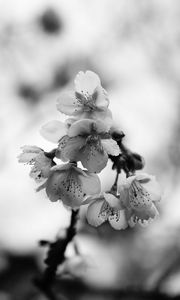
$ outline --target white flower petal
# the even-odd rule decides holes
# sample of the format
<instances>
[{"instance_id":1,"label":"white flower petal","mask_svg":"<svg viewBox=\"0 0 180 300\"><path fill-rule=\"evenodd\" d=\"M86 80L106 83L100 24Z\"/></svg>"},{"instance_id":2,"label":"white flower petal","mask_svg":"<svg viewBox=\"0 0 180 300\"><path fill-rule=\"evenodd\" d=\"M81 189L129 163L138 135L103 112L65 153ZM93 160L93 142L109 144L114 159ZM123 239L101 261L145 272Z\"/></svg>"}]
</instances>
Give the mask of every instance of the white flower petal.
<instances>
[{"instance_id":1,"label":"white flower petal","mask_svg":"<svg viewBox=\"0 0 180 300\"><path fill-rule=\"evenodd\" d=\"M75 118L69 118L65 120L65 124L67 129L69 129L73 123L77 121L77 119Z\"/></svg>"},{"instance_id":2,"label":"white flower petal","mask_svg":"<svg viewBox=\"0 0 180 300\"><path fill-rule=\"evenodd\" d=\"M160 201L162 193L162 191L159 184L156 179L155 176L147 174L148 173L141 173L135 176L131 176L134 178L147 190L150 195L152 201ZM130 178L129 176L128 180Z\"/></svg>"},{"instance_id":3,"label":"white flower petal","mask_svg":"<svg viewBox=\"0 0 180 300\"><path fill-rule=\"evenodd\" d=\"M73 172L65 178L64 179L60 184L61 196L60 200L61 199L65 205L69 206L72 208L78 208L81 204L83 202L84 196L84 192L82 188L81 181L79 180L79 176L77 176L76 172Z\"/></svg>"},{"instance_id":4,"label":"white flower petal","mask_svg":"<svg viewBox=\"0 0 180 300\"><path fill-rule=\"evenodd\" d=\"M82 104L80 104L73 91L68 91L70 92L62 92L58 100L57 101L57 105L56 103L57 110L67 115L75 115L79 113L83 108Z\"/></svg>"},{"instance_id":5,"label":"white flower petal","mask_svg":"<svg viewBox=\"0 0 180 300\"><path fill-rule=\"evenodd\" d=\"M110 110L109 109L103 110L97 109L99 110L93 109L95 110L85 111L84 111L78 115L77 115L79 120L82 119L91 119L97 122L97 120L102 122L103 123L102 130L100 127L100 132L107 132L109 131L111 127L113 122L112 118L112 114Z\"/></svg>"},{"instance_id":6,"label":"white flower petal","mask_svg":"<svg viewBox=\"0 0 180 300\"><path fill-rule=\"evenodd\" d=\"M75 78L75 90L80 93L87 93L91 95L92 95L96 87L101 84L99 76L95 73L91 71L86 71L85 73L81 71L80 71Z\"/></svg>"},{"instance_id":7,"label":"white flower petal","mask_svg":"<svg viewBox=\"0 0 180 300\"><path fill-rule=\"evenodd\" d=\"M109 129L109 127L106 123L101 121L102 120L85 119L81 119L73 123L72 124L68 130L68 134L71 138L72 137L79 135L87 135L91 134L93 130L98 133L107 133Z\"/></svg>"},{"instance_id":8,"label":"white flower petal","mask_svg":"<svg viewBox=\"0 0 180 300\"><path fill-rule=\"evenodd\" d=\"M138 182L140 181L134 180L131 185L129 189L129 200L130 204L133 209L137 209L139 210L151 207L152 203L151 196L148 191L144 188L145 187Z\"/></svg>"},{"instance_id":9,"label":"white flower petal","mask_svg":"<svg viewBox=\"0 0 180 300\"><path fill-rule=\"evenodd\" d=\"M146 182L146 179L148 181L154 178L155 177L146 173L138 173L140 174L135 175L136 180L141 181L139 182L144 182L142 181Z\"/></svg>"},{"instance_id":10,"label":"white flower petal","mask_svg":"<svg viewBox=\"0 0 180 300\"><path fill-rule=\"evenodd\" d=\"M67 134L67 129L64 123L59 121L55 121L55 120L46 124L41 128L40 133L43 137L49 141L54 142L52 143L57 143L63 136Z\"/></svg>"},{"instance_id":11,"label":"white flower petal","mask_svg":"<svg viewBox=\"0 0 180 300\"><path fill-rule=\"evenodd\" d=\"M77 157L77 158L88 171L94 173L98 173L102 171L100 170L103 170L107 164L108 160L108 156L106 152L99 149L95 143L91 144L88 144L79 151L79 157Z\"/></svg>"},{"instance_id":12,"label":"white flower petal","mask_svg":"<svg viewBox=\"0 0 180 300\"><path fill-rule=\"evenodd\" d=\"M36 190L36 192L38 192L44 189L46 189L46 187L47 179L44 183L39 186Z\"/></svg>"},{"instance_id":13,"label":"white flower petal","mask_svg":"<svg viewBox=\"0 0 180 300\"><path fill-rule=\"evenodd\" d=\"M59 171L55 171L51 173L47 181L46 186L46 192L50 200L53 201L62 200L65 205L70 207L75 208L80 206L83 200L83 193L80 181L76 172L74 168L70 168L69 170Z\"/></svg>"},{"instance_id":14,"label":"white flower petal","mask_svg":"<svg viewBox=\"0 0 180 300\"><path fill-rule=\"evenodd\" d=\"M137 219L135 215L132 215L128 221L129 226L132 228L137 224Z\"/></svg>"},{"instance_id":15,"label":"white flower petal","mask_svg":"<svg viewBox=\"0 0 180 300\"><path fill-rule=\"evenodd\" d=\"M116 230L126 229L128 226L127 218L126 217L125 210L120 210L119 209L118 214L116 214L109 216L108 220L109 220L110 225Z\"/></svg>"},{"instance_id":16,"label":"white flower petal","mask_svg":"<svg viewBox=\"0 0 180 300\"><path fill-rule=\"evenodd\" d=\"M86 141L85 138L78 136L72 138L68 138L64 146L61 147L61 142L59 145L59 155L58 157L64 161L69 160L73 161L77 161L77 157L78 159L80 149L84 146Z\"/></svg>"},{"instance_id":17,"label":"white flower petal","mask_svg":"<svg viewBox=\"0 0 180 300\"><path fill-rule=\"evenodd\" d=\"M41 175L43 178L47 178L49 175L51 169L55 164L52 160L44 155L44 153L39 153L41 154L38 154L35 160L34 166L41 171Z\"/></svg>"},{"instance_id":18,"label":"white flower petal","mask_svg":"<svg viewBox=\"0 0 180 300\"><path fill-rule=\"evenodd\" d=\"M65 154L63 150L66 146L68 142L69 138L70 139L68 135L66 135L62 138L61 138L58 144L58 148L56 149L55 156L60 159L64 162L68 161L68 157L67 159L66 156L63 154Z\"/></svg>"},{"instance_id":19,"label":"white flower petal","mask_svg":"<svg viewBox=\"0 0 180 300\"><path fill-rule=\"evenodd\" d=\"M87 119L84 119L77 121L72 124L68 131L68 135L71 137L74 137L78 135L87 135L91 133L93 125L96 122L93 120Z\"/></svg>"},{"instance_id":20,"label":"white flower petal","mask_svg":"<svg viewBox=\"0 0 180 300\"><path fill-rule=\"evenodd\" d=\"M128 178L126 178L125 182L124 182L124 185L126 185L127 187L130 187L133 181L136 179L137 176L136 175L130 176ZM139 175L138 176L139 176Z\"/></svg>"},{"instance_id":21,"label":"white flower petal","mask_svg":"<svg viewBox=\"0 0 180 300\"><path fill-rule=\"evenodd\" d=\"M91 118L95 120L99 120L103 122L105 127L106 127L106 131L109 131L111 127L113 122L112 115L111 111L108 109L104 110L96 110L92 111L91 115L90 116Z\"/></svg>"},{"instance_id":22,"label":"white flower petal","mask_svg":"<svg viewBox=\"0 0 180 300\"><path fill-rule=\"evenodd\" d=\"M118 191L120 199L120 200L124 207L129 208L130 208L129 197L129 187L127 187L127 185L120 184L119 186L118 184Z\"/></svg>"},{"instance_id":23,"label":"white flower petal","mask_svg":"<svg viewBox=\"0 0 180 300\"><path fill-rule=\"evenodd\" d=\"M36 157L39 153L43 153L43 150L41 148L34 146L26 146L28 145L21 147L22 151L22 153L18 155L18 162L23 163L31 163Z\"/></svg>"},{"instance_id":24,"label":"white flower petal","mask_svg":"<svg viewBox=\"0 0 180 300\"><path fill-rule=\"evenodd\" d=\"M47 195L52 202L56 201L61 199L61 195L60 184L63 180L65 175L65 172L64 172L55 171L51 173L46 183L46 191Z\"/></svg>"},{"instance_id":25,"label":"white flower petal","mask_svg":"<svg viewBox=\"0 0 180 300\"><path fill-rule=\"evenodd\" d=\"M156 218L159 214L159 213L155 205L153 203L152 206L150 208L144 209L140 211L138 211L134 210L135 215L140 219L145 220L147 220L151 218L152 219Z\"/></svg>"},{"instance_id":26,"label":"white flower petal","mask_svg":"<svg viewBox=\"0 0 180 300\"><path fill-rule=\"evenodd\" d=\"M104 197L99 193L100 194L95 194L91 196L85 197L84 201L83 201L82 205L86 205L89 204L95 200L99 199L103 199L104 201Z\"/></svg>"},{"instance_id":27,"label":"white flower petal","mask_svg":"<svg viewBox=\"0 0 180 300\"><path fill-rule=\"evenodd\" d=\"M58 165L56 165L50 169L52 170L50 171L54 171L52 172L57 171L66 171L70 169L70 167L71 169L74 164L70 163L66 163L67 164Z\"/></svg>"},{"instance_id":28,"label":"white flower petal","mask_svg":"<svg viewBox=\"0 0 180 300\"><path fill-rule=\"evenodd\" d=\"M98 119L96 120L94 120L94 125L93 125L97 132L98 133L107 133L109 131L109 127L105 122Z\"/></svg>"},{"instance_id":29,"label":"white flower petal","mask_svg":"<svg viewBox=\"0 0 180 300\"><path fill-rule=\"evenodd\" d=\"M147 190L150 195L152 201L160 201L162 193L162 192L161 188L159 184L156 180L155 177L151 177L153 178L151 179L147 182L146 183L142 183L143 187Z\"/></svg>"},{"instance_id":30,"label":"white flower petal","mask_svg":"<svg viewBox=\"0 0 180 300\"><path fill-rule=\"evenodd\" d=\"M32 153L39 153L43 151L42 149L38 147L33 145L34 146L30 145L25 145L21 147L21 148L23 152Z\"/></svg>"},{"instance_id":31,"label":"white flower petal","mask_svg":"<svg viewBox=\"0 0 180 300\"><path fill-rule=\"evenodd\" d=\"M110 206L110 207L115 208L122 208L122 206L120 200L121 199L119 199L112 194L110 193L103 193L105 200L107 201Z\"/></svg>"},{"instance_id":32,"label":"white flower petal","mask_svg":"<svg viewBox=\"0 0 180 300\"><path fill-rule=\"evenodd\" d=\"M116 156L120 154L120 150L118 145L116 141L112 139L103 139L102 138L101 143L104 149L107 153L111 155Z\"/></svg>"},{"instance_id":33,"label":"white flower petal","mask_svg":"<svg viewBox=\"0 0 180 300\"><path fill-rule=\"evenodd\" d=\"M42 173L40 169L39 169L35 166L34 165L31 169L30 174L29 172L30 177L34 179L36 182L37 183L42 183L40 182L44 181L45 178L42 176Z\"/></svg>"},{"instance_id":34,"label":"white flower petal","mask_svg":"<svg viewBox=\"0 0 180 300\"><path fill-rule=\"evenodd\" d=\"M87 212L87 220L89 224L95 227L97 227L99 226L106 221L107 218L103 217L100 213L104 202L104 200L95 200L95 201L91 203L88 207Z\"/></svg>"},{"instance_id":35,"label":"white flower petal","mask_svg":"<svg viewBox=\"0 0 180 300\"><path fill-rule=\"evenodd\" d=\"M82 188L83 192L87 194L85 195L92 195L99 194L101 190L101 183L99 177L95 174L90 174L89 172L85 171L84 172L86 173L87 177L80 175L79 176L80 182L81 180Z\"/></svg>"},{"instance_id":36,"label":"white flower petal","mask_svg":"<svg viewBox=\"0 0 180 300\"><path fill-rule=\"evenodd\" d=\"M106 94L104 90L101 86L97 86L95 90L93 96L94 94L95 99L95 103L97 107L101 109L105 109L107 108L109 104L109 100L107 96L107 92Z\"/></svg>"},{"instance_id":37,"label":"white flower petal","mask_svg":"<svg viewBox=\"0 0 180 300\"><path fill-rule=\"evenodd\" d=\"M34 160L37 155L37 153L21 153L18 157L18 162L21 163L29 163Z\"/></svg>"},{"instance_id":38,"label":"white flower petal","mask_svg":"<svg viewBox=\"0 0 180 300\"><path fill-rule=\"evenodd\" d=\"M78 168L73 164L65 164L67 165L53 167L50 174L46 184L46 192L50 200L53 201L62 200L63 204L69 207L73 208L77 208L82 205L85 198L87 194L100 193L100 181L97 175L93 174L89 174L88 172Z\"/></svg>"}]
</instances>

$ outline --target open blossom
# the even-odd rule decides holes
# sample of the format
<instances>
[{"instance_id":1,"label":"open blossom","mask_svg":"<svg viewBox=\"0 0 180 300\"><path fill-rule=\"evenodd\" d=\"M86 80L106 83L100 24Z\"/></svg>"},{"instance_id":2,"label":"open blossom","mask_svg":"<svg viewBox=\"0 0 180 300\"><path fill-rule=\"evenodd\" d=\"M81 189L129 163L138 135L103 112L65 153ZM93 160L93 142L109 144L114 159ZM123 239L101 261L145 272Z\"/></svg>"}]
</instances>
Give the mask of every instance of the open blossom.
<instances>
[{"instance_id":1,"label":"open blossom","mask_svg":"<svg viewBox=\"0 0 180 300\"><path fill-rule=\"evenodd\" d=\"M119 155L120 151L119 147L116 142L110 138L107 127L104 123L100 121L96 121L88 119L84 119L73 123L70 127L68 131L68 135L64 136L60 141L57 153L57 156L64 161L70 160L73 161L80 161L84 167L88 169L89 172L98 173L106 166L108 159L108 153L115 156Z\"/></svg>"},{"instance_id":2,"label":"open blossom","mask_svg":"<svg viewBox=\"0 0 180 300\"><path fill-rule=\"evenodd\" d=\"M126 217L125 211L122 206L119 198L110 193L103 193L105 194L97 195L95 196L90 198L91 201L88 207L87 212L87 220L90 225L97 227L99 226L106 221L109 221L110 224L114 229L119 230L127 228L128 225Z\"/></svg>"},{"instance_id":3,"label":"open blossom","mask_svg":"<svg viewBox=\"0 0 180 300\"><path fill-rule=\"evenodd\" d=\"M154 176L146 174L141 174L137 175L128 177L126 183L119 186L120 199L122 203L126 209L126 215L130 226L133 227L136 223L140 223L142 225L146 225L152 221L152 220L158 216L158 211L156 205L157 201L160 201L161 197L161 190L159 185Z\"/></svg>"},{"instance_id":4,"label":"open blossom","mask_svg":"<svg viewBox=\"0 0 180 300\"><path fill-rule=\"evenodd\" d=\"M91 119L83 119L78 121L74 121L74 119L70 119L65 123L58 121L52 121L43 126L40 131L42 136L48 140L52 142L59 143L58 149L56 153L57 158L59 158L63 161L80 161L84 167L88 169L89 172L97 173L101 171L106 165L108 160L108 154L115 156L119 155L120 151L119 147L117 142L112 139L109 133L110 127L105 123L99 120L96 121Z\"/></svg>"},{"instance_id":5,"label":"open blossom","mask_svg":"<svg viewBox=\"0 0 180 300\"><path fill-rule=\"evenodd\" d=\"M98 75L91 71L86 71L85 73L81 71L77 75L74 82L75 84L75 91L63 92L57 102L57 109L61 112L67 115L72 116L78 117L78 119L85 118L101 119L108 122L112 122L112 114L108 108L109 102L106 91L102 88L100 79Z\"/></svg>"},{"instance_id":6,"label":"open blossom","mask_svg":"<svg viewBox=\"0 0 180 300\"><path fill-rule=\"evenodd\" d=\"M31 165L32 167L29 175L38 183L46 179L49 175L51 167L53 167L55 164L52 159L46 156L44 151L40 148L36 146L24 146L20 149L22 149L22 153L18 156L18 161L21 163L23 163Z\"/></svg>"},{"instance_id":7,"label":"open blossom","mask_svg":"<svg viewBox=\"0 0 180 300\"><path fill-rule=\"evenodd\" d=\"M76 165L72 163L67 163L69 164L55 166L52 168L49 176L45 184L42 185L38 190L45 188L47 195L51 201L62 200L63 204L72 208L77 208L82 205L85 198L89 195L99 193L101 188L100 181L97 175L93 174L76 167Z\"/></svg>"}]
</instances>

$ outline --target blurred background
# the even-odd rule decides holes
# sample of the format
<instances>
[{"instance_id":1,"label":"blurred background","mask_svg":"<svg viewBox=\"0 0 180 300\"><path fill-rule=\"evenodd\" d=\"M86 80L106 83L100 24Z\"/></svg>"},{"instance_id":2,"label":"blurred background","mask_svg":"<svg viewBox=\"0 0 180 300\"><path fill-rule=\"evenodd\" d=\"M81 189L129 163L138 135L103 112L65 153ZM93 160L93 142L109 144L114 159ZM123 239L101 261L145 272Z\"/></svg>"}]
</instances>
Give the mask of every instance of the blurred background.
<instances>
[{"instance_id":1,"label":"blurred background","mask_svg":"<svg viewBox=\"0 0 180 300\"><path fill-rule=\"evenodd\" d=\"M147 228L138 228L115 232L106 224L95 230L84 223L79 224L80 233L76 240L76 251L70 246L67 252L68 261L63 267L68 276L81 279L92 288L110 289L114 290L128 288L152 290L157 289L171 296L180 295L180 188L179 184L180 168L180 2L168 0L76 0L72 1L62 0L0 0L0 167L0 300L43 299L31 284L31 278L44 268L43 261L46 251L37 245L40 239L54 240L60 229L68 226L70 214L61 204L50 202L43 192L35 193L36 184L27 176L30 169L17 163L17 156L20 152L20 147L24 145L37 145L48 151L55 146L44 140L39 133L40 126L53 119L64 120L64 116L57 111L55 104L61 90L73 85L73 79L80 70L92 70L100 76L104 88L108 91L114 122L126 135L125 142L128 147L142 155L146 162L145 171L156 176L162 187L163 197L160 207L160 218ZM104 191L111 188L115 175L110 161L107 168L100 175ZM85 296L79 295L76 299L92 299Z\"/></svg>"}]
</instances>

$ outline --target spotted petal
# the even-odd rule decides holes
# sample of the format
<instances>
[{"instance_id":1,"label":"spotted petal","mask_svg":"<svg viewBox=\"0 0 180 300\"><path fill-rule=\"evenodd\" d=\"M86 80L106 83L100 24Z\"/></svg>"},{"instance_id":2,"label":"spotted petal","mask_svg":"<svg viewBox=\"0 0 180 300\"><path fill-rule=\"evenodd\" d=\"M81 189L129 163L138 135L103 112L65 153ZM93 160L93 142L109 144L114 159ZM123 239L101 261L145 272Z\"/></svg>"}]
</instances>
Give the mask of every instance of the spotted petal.
<instances>
[{"instance_id":1,"label":"spotted petal","mask_svg":"<svg viewBox=\"0 0 180 300\"><path fill-rule=\"evenodd\" d=\"M92 95L97 86L101 85L100 79L98 75L95 73L91 71L86 71L85 73L81 71L77 74L77 75L74 82L75 82L75 90L79 93L87 93L90 95Z\"/></svg>"},{"instance_id":2,"label":"spotted petal","mask_svg":"<svg viewBox=\"0 0 180 300\"><path fill-rule=\"evenodd\" d=\"M67 165L53 167L50 175L47 181L46 186L46 192L50 200L53 201L62 200L65 205L74 208L79 207L82 203L87 194L99 193L100 189L100 182L98 176L83 171L72 164L65 164Z\"/></svg>"},{"instance_id":3,"label":"spotted petal","mask_svg":"<svg viewBox=\"0 0 180 300\"><path fill-rule=\"evenodd\" d=\"M22 147L21 146L22 152L18 157L18 162L23 163L30 163L35 159L38 154L42 152L43 154L43 150L40 148L36 146L30 146L26 145Z\"/></svg>"},{"instance_id":4,"label":"spotted petal","mask_svg":"<svg viewBox=\"0 0 180 300\"><path fill-rule=\"evenodd\" d=\"M89 205L87 211L87 220L89 224L95 227L97 227L99 226L107 220L107 216L102 215L101 213L102 207L104 203L104 200L100 199L101 200L96 200Z\"/></svg>"},{"instance_id":5,"label":"spotted petal","mask_svg":"<svg viewBox=\"0 0 180 300\"><path fill-rule=\"evenodd\" d=\"M46 183L46 191L47 195L52 202L59 200L60 200L61 196L61 192L59 184L63 181L64 176L65 172L56 172L56 171L51 173Z\"/></svg>"},{"instance_id":6,"label":"spotted petal","mask_svg":"<svg viewBox=\"0 0 180 300\"><path fill-rule=\"evenodd\" d=\"M118 211L114 214L109 216L108 219L111 226L116 230L126 229L128 226L127 218L126 217L125 210L116 210Z\"/></svg>"},{"instance_id":7,"label":"spotted petal","mask_svg":"<svg viewBox=\"0 0 180 300\"><path fill-rule=\"evenodd\" d=\"M141 209L151 207L152 203L152 201L150 195L146 189L138 182L140 181L134 180L131 185L129 189L129 200L130 204L133 209Z\"/></svg>"},{"instance_id":8,"label":"spotted petal","mask_svg":"<svg viewBox=\"0 0 180 300\"><path fill-rule=\"evenodd\" d=\"M162 193L162 191L159 184L156 179L155 176L150 175L146 174L141 174L141 177L137 177L137 179L141 184L149 193L152 201L160 201ZM142 177L143 176L145 177Z\"/></svg>"},{"instance_id":9,"label":"spotted petal","mask_svg":"<svg viewBox=\"0 0 180 300\"><path fill-rule=\"evenodd\" d=\"M46 188L46 192L50 200L53 201L62 200L65 205L74 208L74 207L78 207L80 206L82 201L83 201L83 193L80 181L75 171L69 169L66 173L66 171L58 172L59 171L52 172L47 181Z\"/></svg>"},{"instance_id":10,"label":"spotted petal","mask_svg":"<svg viewBox=\"0 0 180 300\"><path fill-rule=\"evenodd\" d=\"M43 181L43 180L49 176L51 167L54 166L55 163L52 160L45 156L43 152L37 155L33 163L33 167L32 167L29 175L38 183Z\"/></svg>"},{"instance_id":11,"label":"spotted petal","mask_svg":"<svg viewBox=\"0 0 180 300\"><path fill-rule=\"evenodd\" d=\"M52 143L57 143L61 138L67 134L67 130L66 126L63 122L57 121L54 120L46 124L41 128L40 132L43 137L49 141L54 142Z\"/></svg>"}]
</instances>

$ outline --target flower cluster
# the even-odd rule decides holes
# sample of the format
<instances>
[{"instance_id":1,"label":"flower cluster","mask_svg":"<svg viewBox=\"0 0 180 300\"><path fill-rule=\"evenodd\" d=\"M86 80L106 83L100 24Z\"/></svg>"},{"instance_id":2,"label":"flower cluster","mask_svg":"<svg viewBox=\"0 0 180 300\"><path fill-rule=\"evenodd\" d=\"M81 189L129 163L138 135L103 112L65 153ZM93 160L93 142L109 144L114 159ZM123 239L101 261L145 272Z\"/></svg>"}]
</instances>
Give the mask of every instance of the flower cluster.
<instances>
[{"instance_id":1,"label":"flower cluster","mask_svg":"<svg viewBox=\"0 0 180 300\"><path fill-rule=\"evenodd\" d=\"M127 226L133 227L137 223L145 226L158 216L158 212L156 204L161 198L161 189L154 176L146 174L139 174L141 175L131 176L122 184L118 186L118 193L114 194L112 191L99 195L92 197L87 212L87 216L88 222L92 225L96 227L108 220L110 224L113 228L118 230L127 228Z\"/></svg>"},{"instance_id":2,"label":"flower cluster","mask_svg":"<svg viewBox=\"0 0 180 300\"><path fill-rule=\"evenodd\" d=\"M125 229L128 225L133 226L137 223L144 225L150 222L158 215L157 204L161 197L161 192L158 184L154 177L147 174L140 174L136 175L135 171L143 168L144 164L143 158L138 154L132 152L124 146L123 141L124 134L114 129L113 125L112 114L109 108L109 101L107 93L102 86L99 76L92 71L78 72L74 82L74 90L67 92L62 92L57 102L57 110L67 116L65 123L59 120L51 121L43 126L40 131L41 135L49 141L56 144L56 148L50 152L46 152L35 146L23 146L23 151L19 156L19 162L23 163L27 163L32 166L30 174L37 182L42 182L37 190L45 189L48 198L52 201L56 201L61 200L65 206L76 209L83 205L88 204L87 213L87 219L90 224L95 227L99 226L107 220L114 229ZM107 165L108 159L113 160L113 169L116 169L117 175L115 183L110 191L101 192L101 184L98 175ZM125 182L118 184L118 176L121 171L125 172L127 177ZM54 160L55 158L65 163L57 165Z\"/></svg>"}]
</instances>

